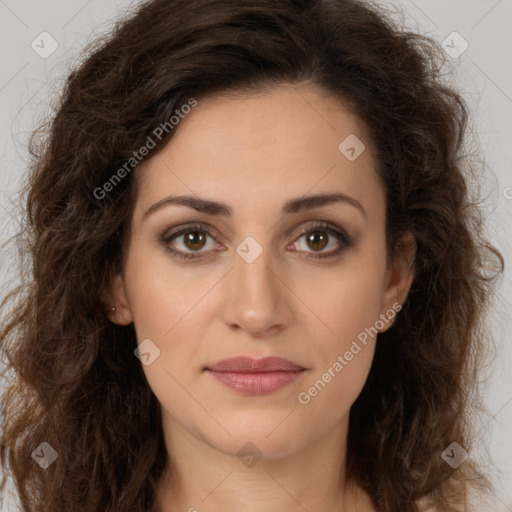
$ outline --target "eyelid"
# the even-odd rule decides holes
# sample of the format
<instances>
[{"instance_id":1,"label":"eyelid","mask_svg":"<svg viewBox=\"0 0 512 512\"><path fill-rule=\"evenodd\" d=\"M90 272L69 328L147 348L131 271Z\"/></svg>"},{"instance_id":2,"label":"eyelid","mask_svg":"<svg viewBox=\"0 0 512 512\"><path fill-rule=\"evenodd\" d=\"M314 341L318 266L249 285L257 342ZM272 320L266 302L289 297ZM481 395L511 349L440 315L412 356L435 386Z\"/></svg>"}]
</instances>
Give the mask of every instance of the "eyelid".
<instances>
[{"instance_id":1,"label":"eyelid","mask_svg":"<svg viewBox=\"0 0 512 512\"><path fill-rule=\"evenodd\" d=\"M350 248L353 244L353 238L342 228L328 221L316 220L301 226L295 233L292 244L296 243L301 237L316 230L321 230L326 232L341 242L341 247L333 251L316 253L307 251L305 255L302 254L303 251L293 251L298 253L299 257L303 257L311 259L327 259L336 257L345 249ZM186 252L176 249L172 249L169 245L172 239L177 238L188 232L196 230L205 233L215 240L218 248L217 238L222 238L216 229L208 224L201 222L194 222L166 230L158 239L172 255L178 259L187 260L194 260L210 254L212 251L206 251Z\"/></svg>"},{"instance_id":2,"label":"eyelid","mask_svg":"<svg viewBox=\"0 0 512 512\"><path fill-rule=\"evenodd\" d=\"M344 250L352 247L354 243L354 239L348 234L346 230L328 221L316 220L318 221L312 221L311 225L302 226L299 231L294 237L294 243L306 234L311 233L317 230L324 231L335 238L340 240L342 244L340 248L326 252L321 252L315 253L314 251L310 252L306 251L306 255L303 256L301 252L297 251L301 257L323 259L333 258L338 255Z\"/></svg>"},{"instance_id":3,"label":"eyelid","mask_svg":"<svg viewBox=\"0 0 512 512\"><path fill-rule=\"evenodd\" d=\"M160 236L160 240L167 240L182 234L186 232L197 230L198 231L202 231L206 233L213 238L223 238L217 230L208 224L200 222L191 222L193 223L183 225L176 228L172 228L164 231L164 233Z\"/></svg>"}]
</instances>

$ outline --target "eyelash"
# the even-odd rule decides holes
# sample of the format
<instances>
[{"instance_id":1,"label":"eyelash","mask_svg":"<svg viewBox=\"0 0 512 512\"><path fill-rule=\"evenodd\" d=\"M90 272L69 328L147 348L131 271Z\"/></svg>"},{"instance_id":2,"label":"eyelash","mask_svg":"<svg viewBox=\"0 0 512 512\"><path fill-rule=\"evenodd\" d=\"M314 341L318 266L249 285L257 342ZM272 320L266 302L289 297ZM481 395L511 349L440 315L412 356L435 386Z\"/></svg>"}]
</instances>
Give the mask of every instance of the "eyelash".
<instances>
[{"instance_id":1,"label":"eyelash","mask_svg":"<svg viewBox=\"0 0 512 512\"><path fill-rule=\"evenodd\" d=\"M309 255L300 257L317 259L325 259L332 258L336 256L346 249L352 246L353 242L352 238L343 231L328 222L318 222L317 224L301 230L296 240L298 240L305 235L309 234L316 231L323 231L343 243L339 248L326 254L306 253ZM210 228L206 225L200 224L192 224L176 231L170 232L165 232L159 239L164 246L166 250L170 252L173 257L179 260L188 260L200 258L202 253L186 253L182 251L171 248L169 244L174 239L191 232L197 231L205 233L212 238L214 238L214 234Z\"/></svg>"}]
</instances>

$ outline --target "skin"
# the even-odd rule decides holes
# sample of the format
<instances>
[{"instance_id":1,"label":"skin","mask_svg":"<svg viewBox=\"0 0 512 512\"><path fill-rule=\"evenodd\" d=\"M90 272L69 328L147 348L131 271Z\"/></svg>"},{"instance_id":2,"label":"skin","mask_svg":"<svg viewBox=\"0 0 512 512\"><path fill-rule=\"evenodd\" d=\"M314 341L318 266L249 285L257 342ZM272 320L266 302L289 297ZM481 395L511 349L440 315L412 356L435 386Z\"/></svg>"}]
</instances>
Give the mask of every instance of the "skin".
<instances>
[{"instance_id":1,"label":"skin","mask_svg":"<svg viewBox=\"0 0 512 512\"><path fill-rule=\"evenodd\" d=\"M357 335L377 322L393 305L404 303L414 276L410 266L385 260L385 190L375 171L376 162L365 125L338 101L311 85L285 85L258 92L217 96L205 99L182 120L173 138L161 152L142 164L137 198L121 274L115 276L105 298L110 319L121 326L134 322L138 343L149 338L161 353L149 366L142 366L149 384L161 405L166 446L171 463L157 487L158 508L163 512L188 511L233 511L264 512L317 510L374 511L369 498L360 488L344 480L344 469L349 411L367 379L378 336L369 338L366 346L306 405L298 402L298 394L308 390L351 346ZM275 354L308 368L296 382L263 396L245 396L222 385L204 371L204 366L240 354L258 358ZM168 205L143 218L146 210L169 195L193 195L227 204L232 210L232 216L215 216L177 205ZM197 221L213 228L213 238L203 232L205 239L195 246L180 235L167 245L199 257L194 260L176 261L159 239L163 232ZM361 203L365 213L345 201L295 213L281 214L284 202L307 195L336 192L345 194ZM351 236L354 243L332 258L316 259L311 255L333 253L343 243L330 234L326 246L310 241L298 229L314 227L317 221L328 221ZM337 148L350 133L365 143L367 149L354 161L349 161ZM251 264L246 261L235 250L250 235L264 250ZM252 467L245 466L236 454L249 441L256 447L261 457ZM380 333L392 326L386 321ZM405 256L412 263L413 252Z\"/></svg>"}]
</instances>

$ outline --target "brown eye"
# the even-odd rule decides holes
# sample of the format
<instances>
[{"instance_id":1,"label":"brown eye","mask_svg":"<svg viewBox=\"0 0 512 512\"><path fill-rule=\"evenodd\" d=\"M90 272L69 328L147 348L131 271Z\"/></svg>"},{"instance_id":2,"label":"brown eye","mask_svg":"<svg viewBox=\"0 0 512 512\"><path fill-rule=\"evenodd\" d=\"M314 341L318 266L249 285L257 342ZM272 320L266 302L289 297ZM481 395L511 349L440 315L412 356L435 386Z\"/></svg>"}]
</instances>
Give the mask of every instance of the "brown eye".
<instances>
[{"instance_id":1,"label":"brown eye","mask_svg":"<svg viewBox=\"0 0 512 512\"><path fill-rule=\"evenodd\" d=\"M160 241L171 254L178 259L189 259L199 257L205 254L211 250L219 247L216 243L214 238L207 226L195 225L191 225L175 231L167 232L160 237ZM212 239L210 247L208 247L208 238Z\"/></svg>"},{"instance_id":2,"label":"brown eye","mask_svg":"<svg viewBox=\"0 0 512 512\"><path fill-rule=\"evenodd\" d=\"M343 251L353 245L353 239L339 228L333 226L328 222L321 222L309 229L303 229L300 236L293 245L297 252L304 253L304 257L315 258L328 258L336 256ZM329 246L331 246L331 250L324 250ZM301 239L305 240L302 243Z\"/></svg>"},{"instance_id":3,"label":"brown eye","mask_svg":"<svg viewBox=\"0 0 512 512\"><path fill-rule=\"evenodd\" d=\"M353 245L353 241L342 229L333 227L327 222L320 222L308 229L303 229L300 235L292 245L295 252L301 253L301 257L318 258L332 258ZM213 234L207 225L191 225L165 233L159 239L167 251L178 260L196 259L210 254L214 251L224 250L216 241ZM208 248L208 238L212 239L211 244ZM332 250L324 250L330 246L332 246Z\"/></svg>"},{"instance_id":4,"label":"brown eye","mask_svg":"<svg viewBox=\"0 0 512 512\"><path fill-rule=\"evenodd\" d=\"M328 242L329 236L323 231L316 230L308 234L306 239L309 246L316 251L320 251L324 249Z\"/></svg>"},{"instance_id":5,"label":"brown eye","mask_svg":"<svg viewBox=\"0 0 512 512\"><path fill-rule=\"evenodd\" d=\"M206 238L203 232L195 230L193 231L189 231L184 235L184 243L186 247L190 249L195 251L199 250L203 248L206 242Z\"/></svg>"}]
</instances>

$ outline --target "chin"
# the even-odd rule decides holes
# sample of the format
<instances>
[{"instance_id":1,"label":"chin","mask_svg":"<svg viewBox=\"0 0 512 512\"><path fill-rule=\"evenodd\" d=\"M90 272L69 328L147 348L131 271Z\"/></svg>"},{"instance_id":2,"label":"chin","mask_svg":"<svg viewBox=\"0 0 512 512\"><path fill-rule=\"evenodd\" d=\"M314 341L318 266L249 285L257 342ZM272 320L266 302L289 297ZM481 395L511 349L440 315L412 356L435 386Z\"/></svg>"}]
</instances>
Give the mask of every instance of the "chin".
<instances>
[{"instance_id":1,"label":"chin","mask_svg":"<svg viewBox=\"0 0 512 512\"><path fill-rule=\"evenodd\" d=\"M285 420L286 414L281 414L277 420L274 414L265 418L260 414L256 417L249 414L243 419L222 424L231 433L232 437L225 433L212 437L212 431L206 434L203 432L202 437L215 448L227 454L241 456L247 451L258 457L262 457L266 459L278 459L291 455L307 444L308 434L298 426L294 428Z\"/></svg>"}]
</instances>

